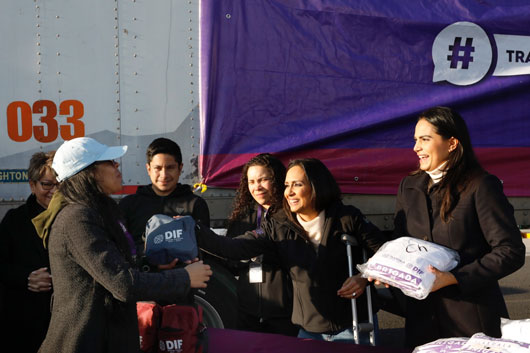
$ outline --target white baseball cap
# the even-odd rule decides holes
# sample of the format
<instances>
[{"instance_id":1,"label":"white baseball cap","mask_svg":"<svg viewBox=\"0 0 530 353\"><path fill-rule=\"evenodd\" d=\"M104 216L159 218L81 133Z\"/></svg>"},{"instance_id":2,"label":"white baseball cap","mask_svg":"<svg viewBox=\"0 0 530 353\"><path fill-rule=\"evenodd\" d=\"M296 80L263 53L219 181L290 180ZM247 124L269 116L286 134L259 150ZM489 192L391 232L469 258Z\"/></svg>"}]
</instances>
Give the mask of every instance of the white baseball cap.
<instances>
[{"instance_id":1,"label":"white baseball cap","mask_svg":"<svg viewBox=\"0 0 530 353\"><path fill-rule=\"evenodd\" d=\"M76 174L96 161L112 160L123 156L127 150L127 146L108 146L100 143L94 139L89 137L80 137L64 142L57 150L53 159L52 167L57 174L57 180L60 182Z\"/></svg>"}]
</instances>

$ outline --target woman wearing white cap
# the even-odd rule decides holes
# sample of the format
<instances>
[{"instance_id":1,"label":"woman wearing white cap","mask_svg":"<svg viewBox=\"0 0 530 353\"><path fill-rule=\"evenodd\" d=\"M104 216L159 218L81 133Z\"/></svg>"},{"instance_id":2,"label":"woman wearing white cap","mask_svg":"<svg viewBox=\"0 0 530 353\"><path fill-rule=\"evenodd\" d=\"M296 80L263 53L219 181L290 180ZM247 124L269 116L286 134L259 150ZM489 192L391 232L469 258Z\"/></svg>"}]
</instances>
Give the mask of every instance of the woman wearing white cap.
<instances>
[{"instance_id":1,"label":"woman wearing white cap","mask_svg":"<svg viewBox=\"0 0 530 353\"><path fill-rule=\"evenodd\" d=\"M106 146L91 138L83 137L64 142L56 152L52 166L61 184L48 209L33 220L38 232L49 249L50 265L53 276L54 296L51 321L47 335L39 352L139 352L139 338L136 307L136 302L143 300L173 300L186 295L191 288L204 288L212 272L202 261L190 264L183 268L152 273L140 272L134 265L134 245L130 236L120 221L119 207L109 195L121 190L121 174L114 159L120 158L127 151L127 146Z\"/></svg>"}]
</instances>

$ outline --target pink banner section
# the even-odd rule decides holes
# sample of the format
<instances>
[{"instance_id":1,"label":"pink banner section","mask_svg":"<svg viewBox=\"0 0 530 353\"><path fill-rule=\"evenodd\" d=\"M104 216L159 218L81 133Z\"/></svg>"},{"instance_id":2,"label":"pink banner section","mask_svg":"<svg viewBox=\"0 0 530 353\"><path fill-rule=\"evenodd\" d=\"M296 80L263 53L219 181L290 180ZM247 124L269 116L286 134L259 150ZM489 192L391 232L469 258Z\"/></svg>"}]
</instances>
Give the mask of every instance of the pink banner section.
<instances>
[{"instance_id":1,"label":"pink banner section","mask_svg":"<svg viewBox=\"0 0 530 353\"><path fill-rule=\"evenodd\" d=\"M208 328L208 334L209 338L208 353L260 353L264 352L285 353L301 352L308 353L321 353L325 352L342 353L410 353L412 350L392 348L388 347L377 347L334 342L319 341L308 339L303 339L287 336L275 334L268 334L234 330Z\"/></svg>"},{"instance_id":2,"label":"pink banner section","mask_svg":"<svg viewBox=\"0 0 530 353\"><path fill-rule=\"evenodd\" d=\"M311 157L323 160L337 180L343 193L364 194L396 194L401 179L417 168L417 158L412 148L347 149L303 150L286 153L273 153L287 165L292 159ZM530 147L483 147L474 149L484 168L501 179L507 196L530 196ZM242 166L257 153L251 154L222 154L206 156L201 155L201 163L206 171L216 170L215 173L204 175L204 183L211 187L236 188L239 182ZM218 167L211 168L212 164Z\"/></svg>"}]
</instances>

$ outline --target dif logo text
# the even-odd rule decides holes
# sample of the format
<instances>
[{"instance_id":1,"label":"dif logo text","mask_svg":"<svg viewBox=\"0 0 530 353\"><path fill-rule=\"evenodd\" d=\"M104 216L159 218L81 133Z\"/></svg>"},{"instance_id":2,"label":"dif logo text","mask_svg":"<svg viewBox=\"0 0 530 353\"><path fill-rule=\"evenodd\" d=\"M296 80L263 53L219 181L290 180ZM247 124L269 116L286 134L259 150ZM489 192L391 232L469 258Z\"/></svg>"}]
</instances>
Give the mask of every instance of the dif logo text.
<instances>
[{"instance_id":1,"label":"dif logo text","mask_svg":"<svg viewBox=\"0 0 530 353\"><path fill-rule=\"evenodd\" d=\"M182 240L183 229L174 229L172 230L166 231L162 234L158 234L154 237L153 241L155 244L159 244L165 241L168 242L177 242Z\"/></svg>"},{"instance_id":2,"label":"dif logo text","mask_svg":"<svg viewBox=\"0 0 530 353\"><path fill-rule=\"evenodd\" d=\"M445 81L461 86L471 85L481 80L488 72L492 63L493 56L491 43L485 31L475 23L467 22L456 22L446 27L436 36L432 48L432 55L435 68L433 76L433 82ZM497 63L492 76L513 76L530 74L530 36L493 34L497 48Z\"/></svg>"}]
</instances>

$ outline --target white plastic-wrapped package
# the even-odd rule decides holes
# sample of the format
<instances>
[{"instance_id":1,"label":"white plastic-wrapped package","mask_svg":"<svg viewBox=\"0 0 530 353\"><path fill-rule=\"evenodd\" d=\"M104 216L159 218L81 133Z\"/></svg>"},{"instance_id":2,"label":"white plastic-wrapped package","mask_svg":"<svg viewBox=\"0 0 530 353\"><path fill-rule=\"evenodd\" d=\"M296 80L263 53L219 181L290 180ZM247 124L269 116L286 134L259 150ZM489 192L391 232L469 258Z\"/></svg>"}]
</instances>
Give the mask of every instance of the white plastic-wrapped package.
<instances>
[{"instance_id":1,"label":"white plastic-wrapped package","mask_svg":"<svg viewBox=\"0 0 530 353\"><path fill-rule=\"evenodd\" d=\"M476 333L462 346L459 352L464 353L530 353L530 344L523 342L501 338L496 338L490 337L482 333Z\"/></svg>"},{"instance_id":2,"label":"white plastic-wrapped package","mask_svg":"<svg viewBox=\"0 0 530 353\"><path fill-rule=\"evenodd\" d=\"M454 353L459 352L462 347L470 338L464 337L456 337L454 338L445 338L439 339L429 343L416 347L412 353Z\"/></svg>"},{"instance_id":3,"label":"white plastic-wrapped package","mask_svg":"<svg viewBox=\"0 0 530 353\"><path fill-rule=\"evenodd\" d=\"M406 295L419 299L425 299L431 291L435 278L434 274L428 271L428 266L431 265L441 271L449 271L457 266L460 257L456 251L434 243L410 237L402 237L385 243L366 263L357 266L363 277L367 278L370 277L398 288Z\"/></svg>"},{"instance_id":4,"label":"white plastic-wrapped package","mask_svg":"<svg viewBox=\"0 0 530 353\"><path fill-rule=\"evenodd\" d=\"M510 320L505 318L501 318L501 326L502 338L514 340L530 344L530 319Z\"/></svg>"}]
</instances>

